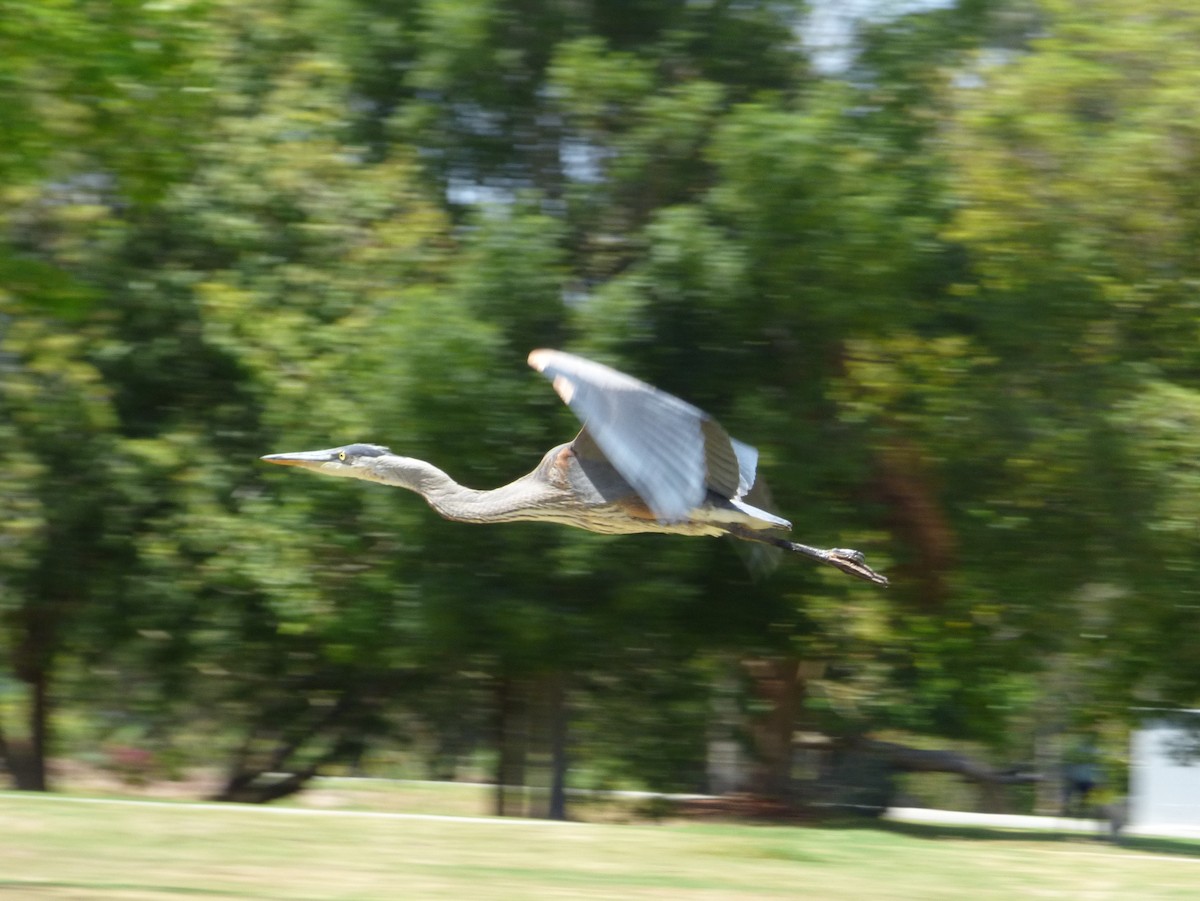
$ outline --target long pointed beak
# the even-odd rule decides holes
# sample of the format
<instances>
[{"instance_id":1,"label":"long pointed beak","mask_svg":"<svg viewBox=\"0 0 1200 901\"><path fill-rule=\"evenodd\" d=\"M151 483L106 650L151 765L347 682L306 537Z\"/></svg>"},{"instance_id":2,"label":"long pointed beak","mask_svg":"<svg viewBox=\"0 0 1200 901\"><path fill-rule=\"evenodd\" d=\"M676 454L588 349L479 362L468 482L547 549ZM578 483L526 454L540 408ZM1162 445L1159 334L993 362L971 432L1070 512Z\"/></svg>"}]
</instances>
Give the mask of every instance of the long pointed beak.
<instances>
[{"instance_id":1,"label":"long pointed beak","mask_svg":"<svg viewBox=\"0 0 1200 901\"><path fill-rule=\"evenodd\" d=\"M330 451L326 450L298 452L264 455L260 459L266 462L281 465L308 468L317 468L322 464L330 461L331 457Z\"/></svg>"}]
</instances>

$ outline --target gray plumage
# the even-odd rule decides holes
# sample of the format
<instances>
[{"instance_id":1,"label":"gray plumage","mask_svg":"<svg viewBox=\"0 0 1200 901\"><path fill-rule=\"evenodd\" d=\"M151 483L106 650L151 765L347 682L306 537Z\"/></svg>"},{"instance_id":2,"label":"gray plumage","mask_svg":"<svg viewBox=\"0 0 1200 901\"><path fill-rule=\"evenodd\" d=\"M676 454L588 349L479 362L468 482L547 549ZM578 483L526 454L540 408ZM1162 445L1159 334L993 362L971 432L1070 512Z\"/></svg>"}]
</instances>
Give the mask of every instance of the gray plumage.
<instances>
[{"instance_id":1,"label":"gray plumage","mask_svg":"<svg viewBox=\"0 0 1200 901\"><path fill-rule=\"evenodd\" d=\"M552 521L609 535L648 532L711 536L728 535L800 553L877 584L887 584L887 579L869 568L858 550L813 548L780 537L791 524L767 510L765 485L756 477L757 450L730 437L713 418L695 406L607 366L556 350L536 350L529 355L529 365L550 378L556 391L585 425L572 442L551 449L532 472L505 486L485 492L464 487L428 462L397 455L379 445L353 444L326 450L267 455L263 460L331 475L373 481L418 492L442 517L467 522Z\"/></svg>"}]
</instances>

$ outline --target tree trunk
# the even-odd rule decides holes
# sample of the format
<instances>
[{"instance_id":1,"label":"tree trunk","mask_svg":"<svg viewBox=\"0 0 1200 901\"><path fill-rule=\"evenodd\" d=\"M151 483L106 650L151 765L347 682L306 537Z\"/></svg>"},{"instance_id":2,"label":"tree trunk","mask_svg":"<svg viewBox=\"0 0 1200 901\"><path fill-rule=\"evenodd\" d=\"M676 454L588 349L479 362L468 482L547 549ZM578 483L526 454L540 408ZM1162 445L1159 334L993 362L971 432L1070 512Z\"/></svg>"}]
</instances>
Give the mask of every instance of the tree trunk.
<instances>
[{"instance_id":1,"label":"tree trunk","mask_svg":"<svg viewBox=\"0 0 1200 901\"><path fill-rule=\"evenodd\" d=\"M334 762L354 759L363 753L365 746L360 736L351 732L337 738L326 751L315 760L303 766L289 765L286 760L301 747L298 742L280 748L271 764L257 769L239 765L221 790L210 798L215 801L262 804L295 794L304 789L311 780L319 775L322 768ZM244 764L245 755L239 755Z\"/></svg>"},{"instance_id":2,"label":"tree trunk","mask_svg":"<svg viewBox=\"0 0 1200 901\"><path fill-rule=\"evenodd\" d=\"M313 767L300 772L268 778L259 773L244 773L230 779L222 789L210 798L214 801L253 804L262 804L295 794L304 788L307 783L318 771Z\"/></svg>"},{"instance_id":3,"label":"tree trunk","mask_svg":"<svg viewBox=\"0 0 1200 901\"><path fill-rule=\"evenodd\" d=\"M18 790L29 791L48 791L48 784L44 759L34 752L32 742L20 741L9 742L5 758L10 775L12 787Z\"/></svg>"},{"instance_id":4,"label":"tree trunk","mask_svg":"<svg viewBox=\"0 0 1200 901\"><path fill-rule=\"evenodd\" d=\"M0 743L0 751L8 767L14 789L33 791L47 791L49 787L46 759L50 743L50 676L53 656L51 652L52 626L47 616L35 616L27 610L24 635L15 655L14 666L15 675L27 686L26 726L26 739L10 738Z\"/></svg>"},{"instance_id":5,"label":"tree trunk","mask_svg":"<svg viewBox=\"0 0 1200 901\"><path fill-rule=\"evenodd\" d=\"M495 810L496 816L523 816L527 814L525 792L525 771L527 736L527 713L523 688L518 680L503 678L497 683L497 707L496 747L497 751Z\"/></svg>"},{"instance_id":6,"label":"tree trunk","mask_svg":"<svg viewBox=\"0 0 1200 901\"><path fill-rule=\"evenodd\" d=\"M334 705L315 719L305 724L291 723L287 734L277 734L269 752L257 747L265 727L250 729L233 760L224 786L212 796L211 800L247 803L266 803L298 792L328 764L362 756L365 741L354 720L354 714L360 705L358 695L346 690ZM315 750L322 742L326 742L324 750Z\"/></svg>"},{"instance_id":7,"label":"tree trunk","mask_svg":"<svg viewBox=\"0 0 1200 901\"><path fill-rule=\"evenodd\" d=\"M29 686L30 698L29 721L29 751L26 765L14 771L18 789L36 791L47 791L49 787L46 762L50 737L49 710L50 706L48 673L46 667L39 667L33 675L33 680Z\"/></svg>"},{"instance_id":8,"label":"tree trunk","mask_svg":"<svg viewBox=\"0 0 1200 901\"><path fill-rule=\"evenodd\" d=\"M886 741L862 739L854 744L858 749L881 755L894 770L905 772L936 772L957 774L973 782L998 785L1038 783L1040 775L1020 767L998 769L987 763L955 751L920 749Z\"/></svg>"},{"instance_id":9,"label":"tree trunk","mask_svg":"<svg viewBox=\"0 0 1200 901\"><path fill-rule=\"evenodd\" d=\"M1003 799L998 786L1037 783L1041 778L1038 773L1019 766L998 768L957 751L915 748L896 743L854 736L839 739L811 735L797 743L797 747L821 752L826 759L822 779L822 789L826 801L878 814L893 804L896 789L895 776L899 773L949 773L958 775L983 788L989 809L1003 809Z\"/></svg>"},{"instance_id":10,"label":"tree trunk","mask_svg":"<svg viewBox=\"0 0 1200 901\"><path fill-rule=\"evenodd\" d=\"M566 801L567 744L569 717L564 678L561 672L551 677L550 694L550 707L551 781L547 817L553 820L567 820Z\"/></svg>"},{"instance_id":11,"label":"tree trunk","mask_svg":"<svg viewBox=\"0 0 1200 901\"><path fill-rule=\"evenodd\" d=\"M901 438L897 430L888 445L879 449L876 456L881 490L886 499L893 532L912 548L914 560L906 567L923 588L920 594L926 604L936 608L949 593L946 574L951 569L956 552L957 538L938 495L937 487L925 461L930 457L920 446Z\"/></svg>"},{"instance_id":12,"label":"tree trunk","mask_svg":"<svg viewBox=\"0 0 1200 901\"><path fill-rule=\"evenodd\" d=\"M796 658L775 658L777 659L748 661L745 666L754 680L754 693L769 706L768 710L752 722L751 726L757 759L751 779L751 786L754 793L785 803L792 799L793 735L797 716L805 689L805 681L800 677L799 662Z\"/></svg>"}]
</instances>

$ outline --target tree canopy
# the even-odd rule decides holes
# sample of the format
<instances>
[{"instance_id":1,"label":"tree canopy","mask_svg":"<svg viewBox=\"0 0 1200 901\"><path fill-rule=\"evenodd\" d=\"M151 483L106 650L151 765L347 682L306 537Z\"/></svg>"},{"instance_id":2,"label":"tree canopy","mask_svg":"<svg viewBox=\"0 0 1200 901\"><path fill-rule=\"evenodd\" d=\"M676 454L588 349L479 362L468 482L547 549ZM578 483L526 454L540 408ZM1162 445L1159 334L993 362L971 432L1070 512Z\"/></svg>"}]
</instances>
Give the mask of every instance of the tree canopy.
<instances>
[{"instance_id":1,"label":"tree canopy","mask_svg":"<svg viewBox=\"0 0 1200 901\"><path fill-rule=\"evenodd\" d=\"M1200 13L1179 0L962 2L861 19L844 65L813 64L809 4L430 0L75 4L12 0L0 26L0 493L0 757L20 787L46 787L45 757L73 743L138 742L165 754L199 731L228 775L221 796L262 800L297 789L311 773L400 745L418 748L437 773L466 749L492 747L503 771L515 729L539 734L582 773L660 788L701 788L715 721L747 661L791 660L797 708L781 722L844 735L889 730L979 742L1011 760L1036 756L1039 737L1082 725L1122 729L1136 707L1198 703L1200 657L1183 637L1200 627L1200 571L1195 560L1200 473L1200 294ZM760 469L801 540L862 547L894 577L888 593L792 561L756 580L729 546L657 536L609 538L530 523L482 529L441 521L415 497L266 470L259 454L372 440L433 461L466 484L492 488L526 471L576 424L523 360L537 346L561 346L612 363L708 410L761 453ZM83 732L55 738L60 708L82 711Z\"/></svg>"}]
</instances>

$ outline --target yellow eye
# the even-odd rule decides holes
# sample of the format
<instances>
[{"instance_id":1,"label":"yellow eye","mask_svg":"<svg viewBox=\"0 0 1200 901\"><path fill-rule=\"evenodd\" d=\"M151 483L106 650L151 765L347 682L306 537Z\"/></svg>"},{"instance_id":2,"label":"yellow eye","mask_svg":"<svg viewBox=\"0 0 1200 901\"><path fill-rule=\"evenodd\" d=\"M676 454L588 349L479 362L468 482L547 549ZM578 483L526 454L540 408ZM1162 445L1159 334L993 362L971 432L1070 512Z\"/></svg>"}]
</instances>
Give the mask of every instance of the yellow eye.
<instances>
[{"instance_id":1,"label":"yellow eye","mask_svg":"<svg viewBox=\"0 0 1200 901\"><path fill-rule=\"evenodd\" d=\"M345 461L347 457L346 452L343 450L338 452L338 457L339 461Z\"/></svg>"}]
</instances>

